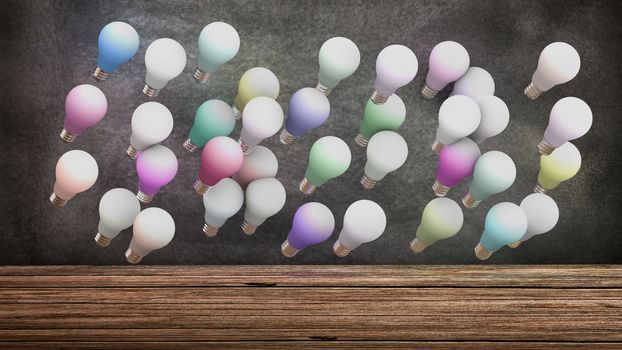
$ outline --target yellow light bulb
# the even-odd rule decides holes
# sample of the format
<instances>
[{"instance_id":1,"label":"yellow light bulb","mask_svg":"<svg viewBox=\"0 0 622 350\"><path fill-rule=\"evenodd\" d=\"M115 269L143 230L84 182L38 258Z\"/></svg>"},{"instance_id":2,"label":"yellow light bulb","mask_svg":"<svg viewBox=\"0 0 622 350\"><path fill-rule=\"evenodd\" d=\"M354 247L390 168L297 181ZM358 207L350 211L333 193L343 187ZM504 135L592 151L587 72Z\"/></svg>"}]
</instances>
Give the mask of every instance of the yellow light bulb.
<instances>
[{"instance_id":1,"label":"yellow light bulb","mask_svg":"<svg viewBox=\"0 0 622 350\"><path fill-rule=\"evenodd\" d=\"M534 192L546 193L551 190L557 187L560 183L568 180L575 176L579 170L581 165L581 156L579 150L571 142L567 142L556 149L548 156L541 156L540 161L540 171L538 177L538 182Z\"/></svg>"}]
</instances>

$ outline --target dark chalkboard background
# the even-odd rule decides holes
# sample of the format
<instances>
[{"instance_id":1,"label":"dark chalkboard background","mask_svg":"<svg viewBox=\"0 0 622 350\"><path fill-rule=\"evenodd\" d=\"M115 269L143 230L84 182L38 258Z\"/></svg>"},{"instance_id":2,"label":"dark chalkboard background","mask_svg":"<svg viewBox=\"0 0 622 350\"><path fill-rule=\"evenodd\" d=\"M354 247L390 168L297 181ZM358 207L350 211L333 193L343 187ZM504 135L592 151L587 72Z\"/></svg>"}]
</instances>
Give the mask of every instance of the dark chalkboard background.
<instances>
[{"instance_id":1,"label":"dark chalkboard background","mask_svg":"<svg viewBox=\"0 0 622 350\"><path fill-rule=\"evenodd\" d=\"M553 193L561 212L559 224L551 233L535 238L517 250L502 249L486 263L621 263L622 257L620 158L622 37L620 2L614 1L421 1L168 1L154 2L11 1L1 3L1 70L0 264L122 264L132 231L125 231L106 249L98 248L92 240L97 230L99 198L112 187L136 188L135 164L126 157L132 111L147 99L140 91L144 83L144 52L150 41L166 36L179 41L187 51L189 61L183 74L169 83L156 100L170 108L176 120L172 134L164 143L179 156L180 169L177 178L157 195L152 205L167 209L176 220L177 232L171 245L144 258L143 264L466 264L478 262L473 254L488 208L499 201L520 202L533 188L540 160L535 148L547 124L550 109L560 97L576 96L586 100L594 112L594 123L590 133L576 142L584 158L580 173ZM253 66L264 66L274 71L281 81L280 104L286 109L291 94L301 87L314 86L318 69L317 53L324 40L337 35L349 37L359 46L362 56L358 71L331 94L331 116L325 125L289 146L280 145L276 136L263 143L274 151L280 162L278 178L286 185L288 200L284 209L265 223L253 237L240 232L241 213L231 218L216 238L208 239L202 234L204 208L192 189L201 158L182 149L197 107L206 99L234 100L240 75ZM427 59L432 46L443 40L457 40L469 50L472 65L486 68L496 80L496 94L508 104L512 120L503 134L484 143L481 151L502 150L517 162L518 176L512 188L472 210L465 210L465 225L458 235L431 247L417 256L408 249L426 202L435 198L431 190L437 159L429 150L437 124L437 112L448 91L428 103L419 94L427 69ZM353 144L365 102L373 89L375 57L383 47L397 42L412 47L419 59L419 73L412 83L397 92L406 102L408 117L400 131L409 144L410 154L405 166L382 181L373 192L365 192L358 183L365 161L365 153ZM388 225L383 237L342 259L333 255L331 247L342 224L343 213L349 204L363 197L376 201L387 211ZM353 164L345 175L321 187L313 197L304 197L296 188L307 164L307 152L314 141L325 134L344 138L353 149ZM541 49L552 41L567 41L577 48L583 63L579 74L572 82L555 88L535 101L528 100L521 92L529 82ZM279 253L296 208L307 201L320 201L331 208L337 220L336 232L329 241L304 251L291 260ZM242 42L237 57L222 67L207 85L197 85L191 76L196 60L199 30L212 21L226 21L238 29ZM54 169L57 158L70 149L82 149L94 155L100 167L100 178L92 189L74 198L64 209L53 209L48 200L54 181ZM68 146L57 137L62 127L65 95L72 87L86 82L102 88L110 104L105 119ZM105 24L119 19L136 27L141 39L139 54L104 83L96 83L90 75L95 67L98 33ZM465 192L466 182L451 190L449 197L458 201Z\"/></svg>"}]
</instances>

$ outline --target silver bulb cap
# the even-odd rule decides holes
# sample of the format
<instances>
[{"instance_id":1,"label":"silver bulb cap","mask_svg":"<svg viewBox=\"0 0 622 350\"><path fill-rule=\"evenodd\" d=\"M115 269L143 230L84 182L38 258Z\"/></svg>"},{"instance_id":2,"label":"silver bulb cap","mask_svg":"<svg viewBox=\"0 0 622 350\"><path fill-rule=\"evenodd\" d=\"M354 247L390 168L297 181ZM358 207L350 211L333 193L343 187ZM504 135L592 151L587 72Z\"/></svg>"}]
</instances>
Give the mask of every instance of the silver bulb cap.
<instances>
[{"instance_id":1,"label":"silver bulb cap","mask_svg":"<svg viewBox=\"0 0 622 350\"><path fill-rule=\"evenodd\" d=\"M378 105L383 104L387 101L388 97L387 95L385 98L385 96L378 92L375 89L370 98L374 104Z\"/></svg>"},{"instance_id":2,"label":"silver bulb cap","mask_svg":"<svg viewBox=\"0 0 622 350\"><path fill-rule=\"evenodd\" d=\"M427 244L426 244L415 238L415 239L412 240L410 244L410 248L413 252L417 253L421 253L422 252L427 248Z\"/></svg>"},{"instance_id":3,"label":"silver bulb cap","mask_svg":"<svg viewBox=\"0 0 622 350\"><path fill-rule=\"evenodd\" d=\"M532 82L525 88L524 93L527 97L533 100L537 99L543 92L543 91L536 87Z\"/></svg>"},{"instance_id":4,"label":"silver bulb cap","mask_svg":"<svg viewBox=\"0 0 622 350\"><path fill-rule=\"evenodd\" d=\"M360 147L364 148L367 147L368 143L369 143L369 139L359 133L354 139L355 144Z\"/></svg>"},{"instance_id":5,"label":"silver bulb cap","mask_svg":"<svg viewBox=\"0 0 622 350\"><path fill-rule=\"evenodd\" d=\"M194 72L193 75L194 78L196 82L201 83L205 83L211 78L212 74L208 72L204 71L197 67Z\"/></svg>"},{"instance_id":6,"label":"silver bulb cap","mask_svg":"<svg viewBox=\"0 0 622 350\"><path fill-rule=\"evenodd\" d=\"M439 182L439 181L437 178L432 186L434 193L437 197L443 197L447 194L451 187L446 186Z\"/></svg>"},{"instance_id":7,"label":"silver bulb cap","mask_svg":"<svg viewBox=\"0 0 622 350\"><path fill-rule=\"evenodd\" d=\"M110 244L111 238L106 237L102 235L99 233L98 232L94 238L94 240L99 247L106 247Z\"/></svg>"},{"instance_id":8,"label":"silver bulb cap","mask_svg":"<svg viewBox=\"0 0 622 350\"><path fill-rule=\"evenodd\" d=\"M281 250L283 255L290 258L296 255L299 251L299 250L295 248L290 244L288 240L287 240L283 242L281 246Z\"/></svg>"},{"instance_id":9,"label":"silver bulb cap","mask_svg":"<svg viewBox=\"0 0 622 350\"><path fill-rule=\"evenodd\" d=\"M333 246L333 250L335 254L336 255L340 257L344 257L348 255L349 254L351 250L343 245L338 241L336 241Z\"/></svg>"},{"instance_id":10,"label":"silver bulb cap","mask_svg":"<svg viewBox=\"0 0 622 350\"><path fill-rule=\"evenodd\" d=\"M257 228L257 226L251 224L244 220L242 225L241 226L242 231L247 235L251 235L255 233Z\"/></svg>"},{"instance_id":11,"label":"silver bulb cap","mask_svg":"<svg viewBox=\"0 0 622 350\"><path fill-rule=\"evenodd\" d=\"M548 156L549 155L557 148L553 146L548 143L547 141L543 140L538 143L537 148L538 152L542 155Z\"/></svg>"},{"instance_id":12,"label":"silver bulb cap","mask_svg":"<svg viewBox=\"0 0 622 350\"><path fill-rule=\"evenodd\" d=\"M139 201L145 204L152 202L153 198L156 195L154 194L147 194L140 190L138 190L136 197L137 197Z\"/></svg>"},{"instance_id":13,"label":"silver bulb cap","mask_svg":"<svg viewBox=\"0 0 622 350\"><path fill-rule=\"evenodd\" d=\"M300 182L299 187L299 189L302 193L306 195L310 195L314 193L318 186L311 184L306 177Z\"/></svg>"},{"instance_id":14,"label":"silver bulb cap","mask_svg":"<svg viewBox=\"0 0 622 350\"><path fill-rule=\"evenodd\" d=\"M98 82L103 82L107 80L110 77L111 73L106 72L103 70L98 66L95 70L93 74L94 79Z\"/></svg>"},{"instance_id":15,"label":"silver bulb cap","mask_svg":"<svg viewBox=\"0 0 622 350\"><path fill-rule=\"evenodd\" d=\"M129 247L125 253L126 261L132 264L136 264L140 262L142 258L143 257L139 255L132 251Z\"/></svg>"},{"instance_id":16,"label":"silver bulb cap","mask_svg":"<svg viewBox=\"0 0 622 350\"><path fill-rule=\"evenodd\" d=\"M65 129L63 129L59 135L62 141L68 144L74 142L77 136L70 133Z\"/></svg>"},{"instance_id":17,"label":"silver bulb cap","mask_svg":"<svg viewBox=\"0 0 622 350\"><path fill-rule=\"evenodd\" d=\"M188 139L183 143L183 147L188 151L191 152L195 152L198 148L199 147L195 144L189 139Z\"/></svg>"},{"instance_id":18,"label":"silver bulb cap","mask_svg":"<svg viewBox=\"0 0 622 350\"><path fill-rule=\"evenodd\" d=\"M493 253L485 248L481 243L478 243L474 250L475 254L476 257L481 260L485 260L489 258Z\"/></svg>"},{"instance_id":19,"label":"silver bulb cap","mask_svg":"<svg viewBox=\"0 0 622 350\"><path fill-rule=\"evenodd\" d=\"M126 151L126 154L132 159L136 159L138 152L132 145L129 145Z\"/></svg>"},{"instance_id":20,"label":"silver bulb cap","mask_svg":"<svg viewBox=\"0 0 622 350\"><path fill-rule=\"evenodd\" d=\"M364 174L360 180L360 182L363 188L367 190L370 190L374 188L378 181L373 179L366 174Z\"/></svg>"},{"instance_id":21,"label":"silver bulb cap","mask_svg":"<svg viewBox=\"0 0 622 350\"><path fill-rule=\"evenodd\" d=\"M204 183L199 179L197 179L193 185L193 187L195 191L198 195L202 196L212 187Z\"/></svg>"},{"instance_id":22,"label":"silver bulb cap","mask_svg":"<svg viewBox=\"0 0 622 350\"><path fill-rule=\"evenodd\" d=\"M328 87L324 85L319 82L318 82L316 86L316 89L321 92L326 96L329 96L333 89Z\"/></svg>"},{"instance_id":23,"label":"silver bulb cap","mask_svg":"<svg viewBox=\"0 0 622 350\"><path fill-rule=\"evenodd\" d=\"M431 88L426 84L425 84L421 92L424 98L430 100L434 98L437 95L438 91Z\"/></svg>"},{"instance_id":24,"label":"silver bulb cap","mask_svg":"<svg viewBox=\"0 0 622 350\"><path fill-rule=\"evenodd\" d=\"M68 201L59 197L54 193L50 196L50 198L49 199L53 207L59 208L65 206Z\"/></svg>"},{"instance_id":25,"label":"silver bulb cap","mask_svg":"<svg viewBox=\"0 0 622 350\"><path fill-rule=\"evenodd\" d=\"M142 90L143 94L147 96L152 98L158 96L160 90L151 87L146 84L145 84Z\"/></svg>"},{"instance_id":26,"label":"silver bulb cap","mask_svg":"<svg viewBox=\"0 0 622 350\"><path fill-rule=\"evenodd\" d=\"M217 235L219 229L220 228L211 226L206 223L205 223L203 227L203 231L206 236L209 237L213 237Z\"/></svg>"}]
</instances>

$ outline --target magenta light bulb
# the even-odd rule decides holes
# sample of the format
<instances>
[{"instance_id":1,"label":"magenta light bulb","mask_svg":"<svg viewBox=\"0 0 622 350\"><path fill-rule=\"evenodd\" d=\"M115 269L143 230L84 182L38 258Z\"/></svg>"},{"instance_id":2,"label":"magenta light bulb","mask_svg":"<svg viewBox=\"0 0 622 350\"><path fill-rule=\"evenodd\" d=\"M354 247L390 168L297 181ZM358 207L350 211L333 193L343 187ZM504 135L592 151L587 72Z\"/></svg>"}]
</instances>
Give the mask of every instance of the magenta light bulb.
<instances>
[{"instance_id":1,"label":"magenta light bulb","mask_svg":"<svg viewBox=\"0 0 622 350\"><path fill-rule=\"evenodd\" d=\"M440 197L445 196L451 187L453 187L472 174L476 163L481 154L479 147L475 142L467 138L464 138L448 146L442 148L439 158L439 164L436 175L436 180L432 187L436 195Z\"/></svg>"},{"instance_id":2,"label":"magenta light bulb","mask_svg":"<svg viewBox=\"0 0 622 350\"><path fill-rule=\"evenodd\" d=\"M141 202L146 203L151 202L156 193L164 186L171 182L177 173L178 167L177 159L174 153L167 147L160 145L156 145L138 153L136 160L136 169L138 177L138 190L137 197Z\"/></svg>"},{"instance_id":3,"label":"magenta light bulb","mask_svg":"<svg viewBox=\"0 0 622 350\"><path fill-rule=\"evenodd\" d=\"M197 194L202 195L206 193L210 187L218 183L221 179L229 177L235 174L241 168L244 158L243 153L237 141L225 136L218 136L213 138L205 144L202 153L202 161L197 180L194 184L194 188Z\"/></svg>"},{"instance_id":4,"label":"magenta light bulb","mask_svg":"<svg viewBox=\"0 0 622 350\"><path fill-rule=\"evenodd\" d=\"M332 234L334 229L335 223L334 217L329 208L322 204L317 202L309 202L298 208L293 219L292 227L285 242L281 246L282 253L288 257L293 257L301 250L311 245L318 244L327 240Z\"/></svg>"},{"instance_id":5,"label":"magenta light bulb","mask_svg":"<svg viewBox=\"0 0 622 350\"><path fill-rule=\"evenodd\" d=\"M105 116L107 109L107 101L105 96L101 90L93 85L84 84L75 87L70 91L66 98L65 105L65 114L64 127L60 135L61 139L66 143L70 143L74 141L77 136L84 132L87 128L96 124Z\"/></svg>"}]
</instances>

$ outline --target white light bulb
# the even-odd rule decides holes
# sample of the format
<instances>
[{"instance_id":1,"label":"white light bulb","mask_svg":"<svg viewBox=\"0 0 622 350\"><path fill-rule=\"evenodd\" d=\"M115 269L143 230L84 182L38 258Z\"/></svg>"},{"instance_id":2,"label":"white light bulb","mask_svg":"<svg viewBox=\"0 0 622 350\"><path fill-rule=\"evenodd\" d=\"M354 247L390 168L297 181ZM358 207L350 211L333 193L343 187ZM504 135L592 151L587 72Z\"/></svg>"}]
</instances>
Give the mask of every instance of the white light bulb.
<instances>
[{"instance_id":1,"label":"white light bulb","mask_svg":"<svg viewBox=\"0 0 622 350\"><path fill-rule=\"evenodd\" d=\"M135 159L138 152L163 141L170 135L173 127L173 118L171 112L163 105L157 102L146 102L137 107L132 116L131 123L131 128L132 132L130 138L130 145L126 152L130 158Z\"/></svg>"},{"instance_id":2,"label":"white light bulb","mask_svg":"<svg viewBox=\"0 0 622 350\"><path fill-rule=\"evenodd\" d=\"M456 81L450 96L459 95L464 95L473 98L483 95L494 95L495 85L493 78L486 70L478 67L470 67L462 77Z\"/></svg>"},{"instance_id":3,"label":"white light bulb","mask_svg":"<svg viewBox=\"0 0 622 350\"><path fill-rule=\"evenodd\" d=\"M426 78L426 82L422 90L422 95L427 99L431 99L435 97L438 92L446 87L450 83L455 81L464 75L469 68L470 58L466 49L459 43L452 41L445 41L436 45L431 51L429 59L429 69Z\"/></svg>"},{"instance_id":4,"label":"white light bulb","mask_svg":"<svg viewBox=\"0 0 622 350\"><path fill-rule=\"evenodd\" d=\"M533 193L524 198L521 203L520 206L526 215L528 222L527 229L523 237L519 240L509 245L512 248L516 248L526 241L534 236L548 232L556 226L559 218L559 209L555 201L550 197L541 193Z\"/></svg>"},{"instance_id":5,"label":"white light bulb","mask_svg":"<svg viewBox=\"0 0 622 350\"><path fill-rule=\"evenodd\" d=\"M360 63L360 53L358 48L354 42L344 37L334 37L324 42L319 51L318 57L320 69L319 69L317 89L327 95L344 79L352 75L356 70Z\"/></svg>"},{"instance_id":6,"label":"white light bulb","mask_svg":"<svg viewBox=\"0 0 622 350\"><path fill-rule=\"evenodd\" d=\"M284 117L282 108L274 99L267 97L262 96L254 98L248 102L244 108L243 115L243 122L239 142L245 155L252 152L253 148L265 139L275 135L280 129L283 123Z\"/></svg>"},{"instance_id":7,"label":"white light bulb","mask_svg":"<svg viewBox=\"0 0 622 350\"><path fill-rule=\"evenodd\" d=\"M236 30L229 24L222 22L213 22L204 27L200 34L198 43L199 49L197 67L194 72L193 76L198 83L205 83L220 66L234 58L238 52L240 45L240 39Z\"/></svg>"},{"instance_id":8,"label":"white light bulb","mask_svg":"<svg viewBox=\"0 0 622 350\"><path fill-rule=\"evenodd\" d=\"M230 178L224 178L215 185L210 188L203 196L203 201L205 208L205 224L202 231L209 237L214 237L217 233L219 228L231 217L239 211L244 201L244 194L241 188L236 181Z\"/></svg>"},{"instance_id":9,"label":"white light bulb","mask_svg":"<svg viewBox=\"0 0 622 350\"><path fill-rule=\"evenodd\" d=\"M404 163L408 155L408 147L403 137L393 131L382 131L375 134L370 140L367 147L367 160L364 171L364 175L360 181L363 187L368 190L374 188L377 182L384 178L387 174L400 168Z\"/></svg>"},{"instance_id":10,"label":"white light bulb","mask_svg":"<svg viewBox=\"0 0 622 350\"><path fill-rule=\"evenodd\" d=\"M414 78L418 69L418 62L414 52L407 47L402 45L391 45L384 48L379 54L376 61L376 72L375 89L370 99L376 104L383 104L397 89L410 83Z\"/></svg>"},{"instance_id":11,"label":"white light bulb","mask_svg":"<svg viewBox=\"0 0 622 350\"><path fill-rule=\"evenodd\" d=\"M253 152L244 156L244 160L240 170L232 177L242 188L246 188L249 183L257 179L275 177L278 170L278 160L272 151L266 147L261 145L254 148Z\"/></svg>"},{"instance_id":12,"label":"white light bulb","mask_svg":"<svg viewBox=\"0 0 622 350\"><path fill-rule=\"evenodd\" d=\"M482 201L495 194L500 193L506 190L513 184L516 177L516 167L512 159L505 153L498 151L489 151L480 156L475 165L473 176L468 192L462 200L462 203L468 208L474 208Z\"/></svg>"},{"instance_id":13,"label":"white light bulb","mask_svg":"<svg viewBox=\"0 0 622 350\"><path fill-rule=\"evenodd\" d=\"M99 204L99 214L100 218L98 226L98 232L95 237L95 241L99 246L104 247L108 246L111 240L115 238L121 231L126 229L132 225L136 217L139 213L141 209L139 201L133 192L123 188L116 188L110 190L103 195Z\"/></svg>"},{"instance_id":14,"label":"white light bulb","mask_svg":"<svg viewBox=\"0 0 622 350\"><path fill-rule=\"evenodd\" d=\"M473 133L479 126L481 119L481 113L478 105L474 100L469 97L461 95L456 95L448 98L443 102L439 110L439 124L436 134L436 138L432 146L432 150L438 154L445 145L449 145Z\"/></svg>"},{"instance_id":15,"label":"white light bulb","mask_svg":"<svg viewBox=\"0 0 622 350\"><path fill-rule=\"evenodd\" d=\"M591 127L593 120L592 112L589 106L581 99L574 97L566 97L559 100L552 108L549 119L549 123L545 131L543 139L538 145L538 150L541 155L549 155L558 147L569 141L576 139L586 134Z\"/></svg>"},{"instance_id":16,"label":"white light bulb","mask_svg":"<svg viewBox=\"0 0 622 350\"><path fill-rule=\"evenodd\" d=\"M276 178L266 178L253 181L248 186L245 193L245 198L246 204L242 229L244 233L249 235L254 233L259 225L260 225L268 218L279 212L284 206L286 199L286 193L282 184Z\"/></svg>"},{"instance_id":17,"label":"white light bulb","mask_svg":"<svg viewBox=\"0 0 622 350\"><path fill-rule=\"evenodd\" d=\"M157 96L160 90L171 80L178 76L184 69L186 65L186 54L184 48L175 40L167 38L162 38L154 41L148 46L145 54L146 76L146 83L143 89L143 93L149 97L153 97Z\"/></svg>"},{"instance_id":18,"label":"white light bulb","mask_svg":"<svg viewBox=\"0 0 622 350\"><path fill-rule=\"evenodd\" d=\"M333 247L334 252L337 256L344 257L362 244L373 241L380 237L384 231L386 226L386 215L382 208L375 202L368 200L360 200L351 204L346 211L344 215L343 227L336 242Z\"/></svg>"},{"instance_id":19,"label":"white light bulb","mask_svg":"<svg viewBox=\"0 0 622 350\"><path fill-rule=\"evenodd\" d=\"M85 191L91 188L98 178L98 165L94 158L88 153L81 150L71 150L62 155L59 159L56 165L56 181L54 185L54 191L50 198L52 205L56 207L62 207L77 194Z\"/></svg>"},{"instance_id":20,"label":"white light bulb","mask_svg":"<svg viewBox=\"0 0 622 350\"><path fill-rule=\"evenodd\" d=\"M479 126L469 137L474 141L479 144L489 138L500 134L507 126L509 122L509 110L506 104L498 97L490 95L484 95L474 98L480 109L481 119Z\"/></svg>"},{"instance_id":21,"label":"white light bulb","mask_svg":"<svg viewBox=\"0 0 622 350\"><path fill-rule=\"evenodd\" d=\"M130 245L125 254L127 261L133 264L137 263L146 255L155 250L160 249L168 245L173 238L175 233L175 224L173 219L168 212L160 208L155 207L151 207L144 210L137 215L133 224L133 234Z\"/></svg>"},{"instance_id":22,"label":"white light bulb","mask_svg":"<svg viewBox=\"0 0 622 350\"><path fill-rule=\"evenodd\" d=\"M554 86L565 83L571 80L578 74L581 63L579 53L570 45L563 42L554 42L544 48L539 57L537 69L533 75L531 82L524 92L527 97L534 100L544 92L549 90Z\"/></svg>"}]
</instances>

